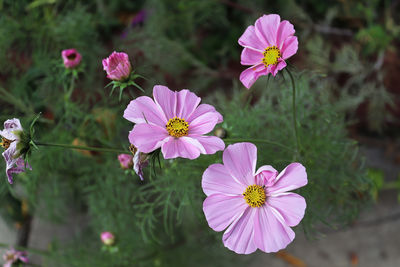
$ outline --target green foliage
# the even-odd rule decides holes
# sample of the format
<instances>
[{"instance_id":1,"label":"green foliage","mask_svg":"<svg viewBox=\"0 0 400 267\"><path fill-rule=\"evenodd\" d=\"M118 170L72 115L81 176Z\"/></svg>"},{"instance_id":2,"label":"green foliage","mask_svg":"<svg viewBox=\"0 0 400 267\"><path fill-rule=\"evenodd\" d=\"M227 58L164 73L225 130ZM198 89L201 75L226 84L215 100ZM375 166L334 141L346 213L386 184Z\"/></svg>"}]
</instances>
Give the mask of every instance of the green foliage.
<instances>
[{"instance_id":1,"label":"green foliage","mask_svg":"<svg viewBox=\"0 0 400 267\"><path fill-rule=\"evenodd\" d=\"M296 191L307 199L306 216L296 231L303 231L312 236L321 223L336 227L344 226L355 220L361 208L367 204L376 193L377 183L374 175L367 175L356 142L348 138L346 128L355 118L354 111L362 103L368 100L370 121L373 129L379 129L385 118L384 109L391 99L384 86L379 53L377 59L368 57L388 48L396 37L395 27L386 28L378 23L378 17L369 9L368 25L359 29L358 39L338 47L321 35L310 30L314 29L313 18L329 17L323 22L330 26L337 26L343 6L336 1L290 1L286 2L238 1L233 5L212 0L163 1L77 1L18 1L0 0L0 87L1 119L20 117L26 129L37 113L43 112L35 125L35 141L117 148L128 151L127 134L133 125L122 118L123 111L131 99L139 95L139 91L130 85L121 90L121 101L110 95L111 88L103 88L108 82L101 67L101 60L114 50L129 52L136 73L143 74L148 80L137 79L137 84L150 95L153 84L169 84L172 89L189 88L202 96L205 103L214 104L224 117L223 127L231 139L263 139L283 144L287 149L270 144L258 144L258 166L270 164L280 171L292 161L301 162L307 169L309 185ZM5 177L0 186L0 200L8 207L19 210L22 200L27 201L31 214L66 225L69 217L79 214L86 219L80 230L69 243L59 243L55 240L43 256L46 266L187 266L190 257L190 266L246 265L253 257L239 257L222 246L221 233L215 233L209 228L202 211L202 203L205 198L201 188L202 173L210 164L221 161L221 152L192 161L183 159L154 161L145 171L145 179L142 183L138 177L120 169L116 154L41 147L29 157L33 170L15 177L18 188L7 185ZM306 60L300 58L298 66L308 67L314 71L294 71L297 85L298 126L302 152L297 157L292 149L296 146L293 129L291 87L288 75L260 79L249 92L238 85L240 49L236 42L246 27L262 13L284 12L286 19L297 18L295 25L300 41L299 53L304 53ZM60 57L61 49L76 48L83 56L81 69L74 74L65 71ZM132 27L120 22L122 14L134 15L143 8L149 12L144 25ZM102 231L112 231L116 236L117 253L102 251L99 236ZM363 43L365 36L373 39L374 43ZM21 220L21 214L8 216Z\"/></svg>"}]
</instances>

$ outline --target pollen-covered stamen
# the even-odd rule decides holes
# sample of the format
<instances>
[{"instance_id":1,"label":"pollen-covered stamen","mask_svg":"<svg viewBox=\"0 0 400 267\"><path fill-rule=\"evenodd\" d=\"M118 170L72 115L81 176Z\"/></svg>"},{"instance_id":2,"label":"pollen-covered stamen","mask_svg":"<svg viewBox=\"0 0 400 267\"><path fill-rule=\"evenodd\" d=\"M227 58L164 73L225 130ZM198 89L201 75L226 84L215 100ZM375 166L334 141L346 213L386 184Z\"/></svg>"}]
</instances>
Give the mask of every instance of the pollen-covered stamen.
<instances>
[{"instance_id":1,"label":"pollen-covered stamen","mask_svg":"<svg viewBox=\"0 0 400 267\"><path fill-rule=\"evenodd\" d=\"M137 150L137 146L136 148L132 143L129 147L130 152L134 155L133 156L135 155L138 149Z\"/></svg>"},{"instance_id":2,"label":"pollen-covered stamen","mask_svg":"<svg viewBox=\"0 0 400 267\"><path fill-rule=\"evenodd\" d=\"M243 194L244 197L248 205L254 208L255 207L260 207L264 204L266 200L266 196L264 187L263 186L255 185L252 185L248 186Z\"/></svg>"},{"instance_id":3,"label":"pollen-covered stamen","mask_svg":"<svg viewBox=\"0 0 400 267\"><path fill-rule=\"evenodd\" d=\"M3 137L1 137L1 140L0 144L5 150L9 148L10 144L15 140L9 140Z\"/></svg>"},{"instance_id":4,"label":"pollen-covered stamen","mask_svg":"<svg viewBox=\"0 0 400 267\"><path fill-rule=\"evenodd\" d=\"M170 136L177 137L187 136L188 132L189 125L184 118L179 118L175 116L174 118L170 119L166 125L166 128Z\"/></svg>"},{"instance_id":5,"label":"pollen-covered stamen","mask_svg":"<svg viewBox=\"0 0 400 267\"><path fill-rule=\"evenodd\" d=\"M262 61L267 68L270 65L274 65L278 64L279 57L280 59L281 57L281 53L278 47L276 46L271 46L266 48L263 54L264 56L262 60Z\"/></svg>"}]
</instances>

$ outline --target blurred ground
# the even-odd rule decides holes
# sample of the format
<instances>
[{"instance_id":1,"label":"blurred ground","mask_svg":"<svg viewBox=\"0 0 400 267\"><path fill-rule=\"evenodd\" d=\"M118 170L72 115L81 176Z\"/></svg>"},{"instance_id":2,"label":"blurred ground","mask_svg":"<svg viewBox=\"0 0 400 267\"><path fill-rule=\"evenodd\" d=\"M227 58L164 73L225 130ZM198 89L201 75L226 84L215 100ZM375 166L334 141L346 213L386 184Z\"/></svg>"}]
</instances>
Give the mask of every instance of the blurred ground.
<instances>
[{"instance_id":1,"label":"blurred ground","mask_svg":"<svg viewBox=\"0 0 400 267\"><path fill-rule=\"evenodd\" d=\"M393 267L400 267L400 256L399 252L400 244L400 207L397 197L397 190L386 190L380 193L378 203L363 212L357 222L352 226L346 229L336 230L329 229L321 230L322 234L314 240L307 240L302 233L298 233L296 239L285 251L278 254L267 254L256 252L256 259L251 266L260 266L260 263L273 267L351 267L355 266L366 267L374 267L378 266ZM68 225L58 225L49 223L36 218L32 221L29 248L47 249L51 241L55 239L65 241L77 234L86 219L75 214L70 214ZM366 163L369 167L378 168L385 173L385 182L395 181L400 172L400 166L388 158L384 147L380 145L370 145L361 149L366 156ZM0 243L13 243L16 238L16 231L9 229L0 219ZM39 258L33 257L34 262L40 262Z\"/></svg>"}]
</instances>

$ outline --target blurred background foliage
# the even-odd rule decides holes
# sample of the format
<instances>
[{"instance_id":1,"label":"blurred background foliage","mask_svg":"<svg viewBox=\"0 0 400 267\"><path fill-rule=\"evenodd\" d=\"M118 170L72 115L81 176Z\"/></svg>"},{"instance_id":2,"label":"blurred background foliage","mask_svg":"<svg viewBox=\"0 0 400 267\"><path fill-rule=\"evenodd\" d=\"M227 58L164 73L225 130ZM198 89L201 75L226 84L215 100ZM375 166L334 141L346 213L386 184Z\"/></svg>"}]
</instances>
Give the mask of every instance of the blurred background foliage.
<instances>
[{"instance_id":1,"label":"blurred background foliage","mask_svg":"<svg viewBox=\"0 0 400 267\"><path fill-rule=\"evenodd\" d=\"M331 227L342 227L356 220L359 210L374 199L382 184L379 172L366 171L356 143L348 135L399 136L399 50L399 1L378 0L368 1L336 0L324 1L310 0L286 1L172 0L114 1L92 0L0 0L0 86L1 120L19 116L26 128L37 113L43 114L36 126L37 137L40 141L98 146L115 147L128 150L127 134L133 125L121 117L128 102L142 93L136 89L127 88L120 103L116 94L111 96L100 60L115 50L128 53L136 72L147 77L139 82L150 96L153 84L164 84L175 90L188 88L203 97L203 101L215 105L224 116L223 127L230 138L257 138L273 140L294 148L291 112L291 93L289 77L281 75L274 79L261 78L249 92L238 81L239 74L246 67L240 65L240 47L236 42L247 27L263 14L277 13L294 24L299 41L299 51L290 61L298 86L298 110L299 132L304 151L298 160L306 166L310 184L298 191L307 199L308 207L304 220L297 229L314 237L322 223ZM5 174L0 190L2 216L18 229L30 215L66 225L69 217L78 214L84 218L79 232L66 243L55 240L42 256L44 266L114 266L186 266L190 254L191 265L202 266L214 261L215 266L241 264L253 258L236 256L222 246L221 233L215 233L209 228L202 212L202 202L205 197L201 189L201 175L208 165L221 160L221 153L211 156L202 156L196 161L183 160L165 161L147 168L145 181L141 183L138 177L120 169L117 155L45 148L41 148L32 155L30 162L34 170L17 176L14 186L7 185ZM258 165L270 164L281 170L294 159L292 151L265 144L258 144ZM71 97L66 97L71 81L62 64L61 49L76 48L82 55L83 63ZM112 254L101 251L99 235L103 230L116 233L119 252Z\"/></svg>"}]
</instances>

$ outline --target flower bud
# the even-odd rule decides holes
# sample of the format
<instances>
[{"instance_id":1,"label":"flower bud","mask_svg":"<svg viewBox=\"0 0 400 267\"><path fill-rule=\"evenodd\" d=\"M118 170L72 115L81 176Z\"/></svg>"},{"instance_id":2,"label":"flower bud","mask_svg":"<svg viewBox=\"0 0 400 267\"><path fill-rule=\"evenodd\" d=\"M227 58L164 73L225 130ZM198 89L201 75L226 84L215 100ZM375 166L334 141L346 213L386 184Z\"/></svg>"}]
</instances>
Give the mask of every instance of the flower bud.
<instances>
[{"instance_id":1,"label":"flower bud","mask_svg":"<svg viewBox=\"0 0 400 267\"><path fill-rule=\"evenodd\" d=\"M72 48L73 49L69 49L63 50L61 54L63 59L64 66L67 68L74 68L80 64L82 58L80 54L77 50Z\"/></svg>"},{"instance_id":2,"label":"flower bud","mask_svg":"<svg viewBox=\"0 0 400 267\"><path fill-rule=\"evenodd\" d=\"M110 232L102 232L101 235L101 239L104 245L111 246L115 243L115 239L114 235Z\"/></svg>"},{"instance_id":3,"label":"flower bud","mask_svg":"<svg viewBox=\"0 0 400 267\"><path fill-rule=\"evenodd\" d=\"M122 169L132 169L133 167L133 156L128 154L119 154L118 157L118 159L120 163Z\"/></svg>"},{"instance_id":4,"label":"flower bud","mask_svg":"<svg viewBox=\"0 0 400 267\"><path fill-rule=\"evenodd\" d=\"M116 52L114 51L110 56L102 61L103 67L107 74L107 78L108 78L115 81L123 81L129 78L132 69L131 66L128 55L126 53L122 52Z\"/></svg>"}]
</instances>

